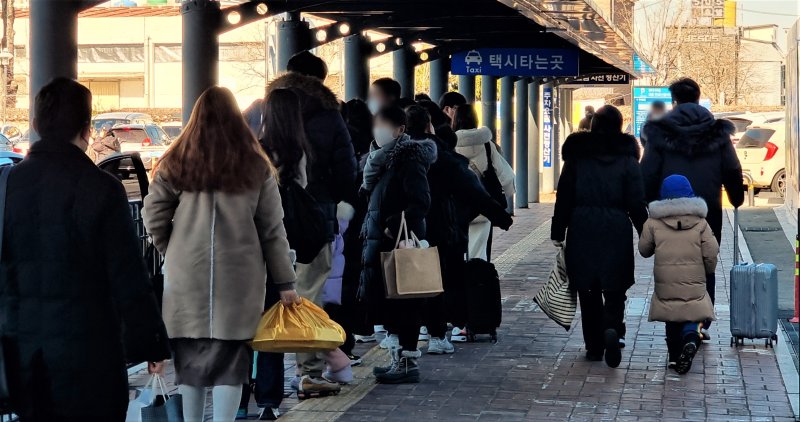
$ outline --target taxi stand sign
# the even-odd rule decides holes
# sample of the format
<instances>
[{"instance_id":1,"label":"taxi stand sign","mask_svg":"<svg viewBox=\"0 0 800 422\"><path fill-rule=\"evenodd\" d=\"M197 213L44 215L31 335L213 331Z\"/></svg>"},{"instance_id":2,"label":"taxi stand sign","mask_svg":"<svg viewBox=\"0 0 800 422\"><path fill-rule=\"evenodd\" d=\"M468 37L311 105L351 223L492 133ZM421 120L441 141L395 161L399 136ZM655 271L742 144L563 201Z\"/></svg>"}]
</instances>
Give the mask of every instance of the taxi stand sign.
<instances>
[{"instance_id":1,"label":"taxi stand sign","mask_svg":"<svg viewBox=\"0 0 800 422\"><path fill-rule=\"evenodd\" d=\"M451 73L455 75L527 76L545 77L574 76L579 75L579 51L567 49L498 48L482 48L454 53L451 57Z\"/></svg>"}]
</instances>

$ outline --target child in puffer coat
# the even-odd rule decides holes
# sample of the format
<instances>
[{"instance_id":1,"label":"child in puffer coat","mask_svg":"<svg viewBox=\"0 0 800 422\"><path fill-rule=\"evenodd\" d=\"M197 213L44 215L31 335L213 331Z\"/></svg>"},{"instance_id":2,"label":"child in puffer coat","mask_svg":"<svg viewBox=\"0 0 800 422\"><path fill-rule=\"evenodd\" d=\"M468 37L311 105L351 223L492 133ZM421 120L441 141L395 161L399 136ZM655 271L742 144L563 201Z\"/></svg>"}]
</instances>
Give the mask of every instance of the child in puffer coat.
<instances>
[{"instance_id":1,"label":"child in puffer coat","mask_svg":"<svg viewBox=\"0 0 800 422\"><path fill-rule=\"evenodd\" d=\"M340 202L337 207L337 217L339 229L335 236L333 243L333 250L331 271L325 283L322 294L322 301L325 310L333 320L342 325L346 333L345 343L338 349L326 353L327 370L322 376L331 382L347 383L352 381L351 361L352 351L355 343L346 308L342 306L342 286L345 263L344 250L344 236L355 213L355 209L349 204L345 202Z\"/></svg>"},{"instance_id":2,"label":"child in puffer coat","mask_svg":"<svg viewBox=\"0 0 800 422\"><path fill-rule=\"evenodd\" d=\"M655 255L654 273L655 287L650 308L649 321L666 321L666 338L669 354L669 366L682 375L689 371L701 339L699 332L703 321L715 319L714 308L706 289L706 274L715 272L719 246L710 227L705 219L708 209L704 199L695 196L688 178L681 175L671 175L664 180L660 192L661 200L650 203L649 208L650 215L644 226L638 245L641 255L646 258Z\"/></svg>"}]
</instances>

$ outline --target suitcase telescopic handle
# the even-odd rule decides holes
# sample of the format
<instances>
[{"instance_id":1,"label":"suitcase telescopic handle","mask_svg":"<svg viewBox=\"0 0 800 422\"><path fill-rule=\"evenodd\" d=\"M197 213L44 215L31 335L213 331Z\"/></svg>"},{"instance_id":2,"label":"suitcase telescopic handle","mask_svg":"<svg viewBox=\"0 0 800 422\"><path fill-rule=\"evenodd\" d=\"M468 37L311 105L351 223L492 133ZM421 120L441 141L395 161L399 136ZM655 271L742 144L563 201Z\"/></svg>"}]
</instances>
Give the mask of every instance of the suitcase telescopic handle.
<instances>
[{"instance_id":1,"label":"suitcase telescopic handle","mask_svg":"<svg viewBox=\"0 0 800 422\"><path fill-rule=\"evenodd\" d=\"M740 259L739 242L739 211L737 206L734 210L733 238L734 246L734 255L733 257L734 265L741 263Z\"/></svg>"}]
</instances>

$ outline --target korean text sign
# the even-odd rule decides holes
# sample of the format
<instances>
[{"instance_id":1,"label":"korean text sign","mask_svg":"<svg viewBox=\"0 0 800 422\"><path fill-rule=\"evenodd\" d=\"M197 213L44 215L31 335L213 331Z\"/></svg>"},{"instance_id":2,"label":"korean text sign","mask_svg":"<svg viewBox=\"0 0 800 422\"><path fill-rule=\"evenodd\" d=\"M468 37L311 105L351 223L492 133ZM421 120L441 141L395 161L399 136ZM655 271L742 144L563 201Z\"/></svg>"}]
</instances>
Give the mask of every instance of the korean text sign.
<instances>
[{"instance_id":1,"label":"korean text sign","mask_svg":"<svg viewBox=\"0 0 800 422\"><path fill-rule=\"evenodd\" d=\"M451 74L460 75L526 76L577 76L579 72L579 51L566 49L497 48L483 48L455 53L451 56Z\"/></svg>"},{"instance_id":2,"label":"korean text sign","mask_svg":"<svg viewBox=\"0 0 800 422\"><path fill-rule=\"evenodd\" d=\"M542 165L546 168L552 167L553 161L553 154L552 150L553 142L553 136L552 132L553 126L552 122L553 108L553 89L550 87L544 87L542 95L542 138L543 142L542 149Z\"/></svg>"}]
</instances>

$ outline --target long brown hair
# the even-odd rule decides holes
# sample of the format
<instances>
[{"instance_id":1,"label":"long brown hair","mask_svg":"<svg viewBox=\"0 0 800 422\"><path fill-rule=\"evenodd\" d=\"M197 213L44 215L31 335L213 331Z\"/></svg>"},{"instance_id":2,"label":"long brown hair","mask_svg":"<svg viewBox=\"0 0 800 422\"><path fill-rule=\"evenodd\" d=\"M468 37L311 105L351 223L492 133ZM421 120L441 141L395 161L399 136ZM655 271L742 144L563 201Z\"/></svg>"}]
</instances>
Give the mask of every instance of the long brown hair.
<instances>
[{"instance_id":1,"label":"long brown hair","mask_svg":"<svg viewBox=\"0 0 800 422\"><path fill-rule=\"evenodd\" d=\"M162 157L154 171L154 175L159 174L176 189L195 192L202 191L220 191L234 193L256 188L261 185L268 176L274 174L274 168L258 142L248 127L230 90L220 87L211 87L204 92L196 102L189 120L185 128Z\"/></svg>"},{"instance_id":2,"label":"long brown hair","mask_svg":"<svg viewBox=\"0 0 800 422\"><path fill-rule=\"evenodd\" d=\"M299 166L305 155L307 163L311 161L311 150L305 134L301 112L300 100L296 94L289 89L276 89L271 91L267 98L264 111L262 137L261 143L273 163L277 166L281 179L295 179L301 170Z\"/></svg>"}]
</instances>

